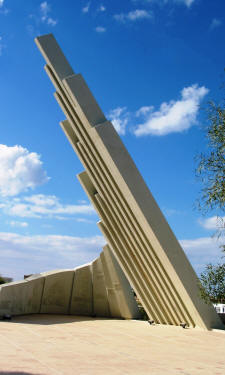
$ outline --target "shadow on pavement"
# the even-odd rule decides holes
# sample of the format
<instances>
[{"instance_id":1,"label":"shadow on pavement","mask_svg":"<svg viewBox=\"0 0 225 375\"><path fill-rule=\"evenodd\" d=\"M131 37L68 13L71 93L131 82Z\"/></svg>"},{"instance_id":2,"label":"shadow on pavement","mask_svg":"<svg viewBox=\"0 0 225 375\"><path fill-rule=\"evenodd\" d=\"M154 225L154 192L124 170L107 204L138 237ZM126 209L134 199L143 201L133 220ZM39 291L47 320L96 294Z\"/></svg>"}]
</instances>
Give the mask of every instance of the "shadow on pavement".
<instances>
[{"instance_id":1,"label":"shadow on pavement","mask_svg":"<svg viewBox=\"0 0 225 375\"><path fill-rule=\"evenodd\" d=\"M113 319L108 318L94 317L84 316L64 315L42 314L34 314L32 315L16 316L12 316L10 320L0 320L1 323L1 321L10 323L25 324L29 324L50 325L71 323L89 321L104 320L109 321ZM0 375L2 375L1 371ZM122 319L117 319L120 320Z\"/></svg>"},{"instance_id":2,"label":"shadow on pavement","mask_svg":"<svg viewBox=\"0 0 225 375\"><path fill-rule=\"evenodd\" d=\"M0 375L45 375L43 374L38 373L40 374L37 374L28 372L14 371L10 372L12 371L0 371Z\"/></svg>"}]
</instances>

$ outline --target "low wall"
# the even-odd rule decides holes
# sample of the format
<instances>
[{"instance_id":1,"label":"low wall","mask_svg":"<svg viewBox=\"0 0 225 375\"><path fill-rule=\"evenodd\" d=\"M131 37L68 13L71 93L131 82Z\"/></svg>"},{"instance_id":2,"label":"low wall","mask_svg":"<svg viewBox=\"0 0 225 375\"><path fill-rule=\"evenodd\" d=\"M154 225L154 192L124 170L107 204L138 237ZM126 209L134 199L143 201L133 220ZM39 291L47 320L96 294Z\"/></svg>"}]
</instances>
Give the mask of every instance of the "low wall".
<instances>
[{"instance_id":1,"label":"low wall","mask_svg":"<svg viewBox=\"0 0 225 375\"><path fill-rule=\"evenodd\" d=\"M0 316L7 315L19 315L40 313L65 314L120 318L130 319L139 317L139 311L130 286L114 256L108 246L105 246L99 258L88 264L72 269L51 271L33 275L21 281L4 284L0 286Z\"/></svg>"}]
</instances>

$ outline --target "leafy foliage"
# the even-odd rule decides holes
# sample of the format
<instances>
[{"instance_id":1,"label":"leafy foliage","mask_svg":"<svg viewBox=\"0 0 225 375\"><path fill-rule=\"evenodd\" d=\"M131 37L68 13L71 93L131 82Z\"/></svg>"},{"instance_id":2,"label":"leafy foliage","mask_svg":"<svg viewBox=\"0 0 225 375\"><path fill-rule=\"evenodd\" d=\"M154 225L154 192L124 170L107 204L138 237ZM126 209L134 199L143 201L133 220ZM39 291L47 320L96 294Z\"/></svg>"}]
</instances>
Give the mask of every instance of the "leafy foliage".
<instances>
[{"instance_id":1,"label":"leafy foliage","mask_svg":"<svg viewBox=\"0 0 225 375\"><path fill-rule=\"evenodd\" d=\"M6 283L5 279L0 275L0 284L2 284Z\"/></svg>"},{"instance_id":2,"label":"leafy foliage","mask_svg":"<svg viewBox=\"0 0 225 375\"><path fill-rule=\"evenodd\" d=\"M0 284L3 284L8 283L13 281L13 279L8 277L4 277L0 275Z\"/></svg>"},{"instance_id":3,"label":"leafy foliage","mask_svg":"<svg viewBox=\"0 0 225 375\"><path fill-rule=\"evenodd\" d=\"M207 134L209 150L208 154L200 154L198 167L196 171L203 184L202 195L200 204L200 208L207 209L219 209L224 211L225 207L225 108L224 103L221 105L216 105L212 100L208 105L207 111L209 124L207 128Z\"/></svg>"},{"instance_id":4,"label":"leafy foliage","mask_svg":"<svg viewBox=\"0 0 225 375\"><path fill-rule=\"evenodd\" d=\"M200 294L203 300L207 302L220 303L225 303L225 263L214 265L210 264L206 265L206 266L205 270L201 273L200 280L201 284L200 285Z\"/></svg>"}]
</instances>

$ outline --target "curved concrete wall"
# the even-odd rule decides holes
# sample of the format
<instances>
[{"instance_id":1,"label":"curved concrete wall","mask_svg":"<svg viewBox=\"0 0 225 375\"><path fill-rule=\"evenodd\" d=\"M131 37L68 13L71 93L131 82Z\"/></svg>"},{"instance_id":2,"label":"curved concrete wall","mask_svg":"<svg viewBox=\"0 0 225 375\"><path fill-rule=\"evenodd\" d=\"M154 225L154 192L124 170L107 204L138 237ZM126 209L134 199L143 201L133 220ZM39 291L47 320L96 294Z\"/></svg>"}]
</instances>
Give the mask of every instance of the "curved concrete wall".
<instances>
[{"instance_id":1,"label":"curved concrete wall","mask_svg":"<svg viewBox=\"0 0 225 375\"><path fill-rule=\"evenodd\" d=\"M68 314L84 316L93 316L130 319L139 317L138 307L128 282L118 264L114 258L110 249L107 245L98 258L91 263L69 270L59 270L33 275L22 281L3 284L0 288L0 317L6 314L15 315L22 315L35 313Z\"/></svg>"}]
</instances>

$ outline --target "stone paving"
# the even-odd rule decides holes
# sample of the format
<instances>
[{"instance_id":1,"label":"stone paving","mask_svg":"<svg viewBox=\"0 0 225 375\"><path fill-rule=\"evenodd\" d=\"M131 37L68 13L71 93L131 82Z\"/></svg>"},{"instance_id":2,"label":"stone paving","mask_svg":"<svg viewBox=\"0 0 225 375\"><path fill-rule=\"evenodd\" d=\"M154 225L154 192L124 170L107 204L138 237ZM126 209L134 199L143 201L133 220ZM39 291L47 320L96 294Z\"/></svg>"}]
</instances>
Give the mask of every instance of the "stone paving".
<instances>
[{"instance_id":1,"label":"stone paving","mask_svg":"<svg viewBox=\"0 0 225 375\"><path fill-rule=\"evenodd\" d=\"M195 329L184 329L180 327L151 325L144 321L107 319L71 316L47 315L30 315L32 316L15 317L10 321L0 321L0 375L96 375L138 374L165 375L225 375L225 331L206 331Z\"/></svg>"}]
</instances>

